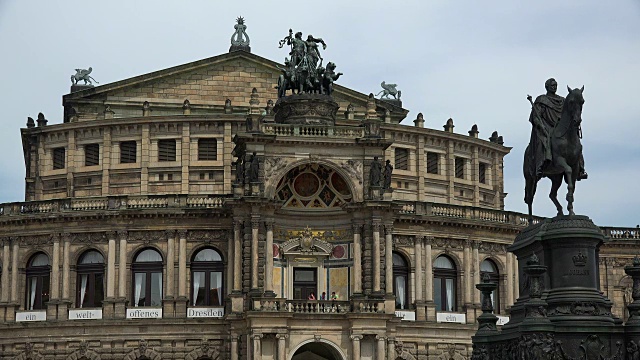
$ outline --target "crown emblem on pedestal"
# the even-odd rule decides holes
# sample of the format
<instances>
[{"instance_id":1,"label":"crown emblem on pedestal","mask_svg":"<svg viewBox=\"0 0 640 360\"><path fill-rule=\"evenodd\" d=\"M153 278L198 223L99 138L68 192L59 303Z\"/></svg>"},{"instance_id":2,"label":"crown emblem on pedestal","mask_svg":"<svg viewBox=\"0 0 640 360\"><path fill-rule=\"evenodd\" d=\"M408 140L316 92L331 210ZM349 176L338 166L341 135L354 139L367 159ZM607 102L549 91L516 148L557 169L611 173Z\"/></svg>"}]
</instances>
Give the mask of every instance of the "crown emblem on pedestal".
<instances>
[{"instance_id":1,"label":"crown emblem on pedestal","mask_svg":"<svg viewBox=\"0 0 640 360\"><path fill-rule=\"evenodd\" d=\"M582 267L586 266L587 258L580 250L579 253L577 255L573 256L573 262L576 267Z\"/></svg>"}]
</instances>

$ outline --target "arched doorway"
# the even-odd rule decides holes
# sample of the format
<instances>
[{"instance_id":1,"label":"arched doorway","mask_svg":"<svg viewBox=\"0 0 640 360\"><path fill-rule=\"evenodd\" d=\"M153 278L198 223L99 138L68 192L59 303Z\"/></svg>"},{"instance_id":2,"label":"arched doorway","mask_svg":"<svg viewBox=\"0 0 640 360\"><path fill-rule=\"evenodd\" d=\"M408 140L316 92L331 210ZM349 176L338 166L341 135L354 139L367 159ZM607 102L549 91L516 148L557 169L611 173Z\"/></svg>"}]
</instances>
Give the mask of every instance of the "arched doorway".
<instances>
[{"instance_id":1,"label":"arched doorway","mask_svg":"<svg viewBox=\"0 0 640 360\"><path fill-rule=\"evenodd\" d=\"M316 341L314 342L310 342L303 345L295 352L291 359L292 360L343 360L342 355L334 348L330 345L323 342Z\"/></svg>"}]
</instances>

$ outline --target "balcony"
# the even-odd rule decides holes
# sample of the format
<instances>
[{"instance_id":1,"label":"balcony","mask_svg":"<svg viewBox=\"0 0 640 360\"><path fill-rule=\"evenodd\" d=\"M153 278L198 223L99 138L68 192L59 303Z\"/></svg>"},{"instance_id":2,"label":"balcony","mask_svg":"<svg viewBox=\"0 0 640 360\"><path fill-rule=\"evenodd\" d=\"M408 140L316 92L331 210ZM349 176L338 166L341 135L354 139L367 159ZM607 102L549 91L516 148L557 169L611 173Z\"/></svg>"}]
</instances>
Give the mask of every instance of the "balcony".
<instances>
[{"instance_id":1,"label":"balcony","mask_svg":"<svg viewBox=\"0 0 640 360\"><path fill-rule=\"evenodd\" d=\"M386 314L385 303L384 299L362 299L346 301L316 300L290 300L282 298L256 298L253 302L253 311L268 312L284 312L300 314L345 314L349 313L374 314ZM392 314L394 309L390 309Z\"/></svg>"}]
</instances>

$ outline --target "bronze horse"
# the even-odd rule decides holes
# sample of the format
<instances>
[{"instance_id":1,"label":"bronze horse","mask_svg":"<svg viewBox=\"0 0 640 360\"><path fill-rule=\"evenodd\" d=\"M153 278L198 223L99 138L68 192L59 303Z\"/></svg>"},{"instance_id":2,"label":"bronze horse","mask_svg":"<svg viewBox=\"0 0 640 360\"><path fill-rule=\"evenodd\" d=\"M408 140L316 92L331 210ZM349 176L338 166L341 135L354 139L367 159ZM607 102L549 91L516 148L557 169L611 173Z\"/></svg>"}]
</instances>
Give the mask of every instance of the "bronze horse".
<instances>
[{"instance_id":1,"label":"bronze horse","mask_svg":"<svg viewBox=\"0 0 640 360\"><path fill-rule=\"evenodd\" d=\"M549 196L557 208L558 216L563 215L563 209L556 196L563 179L567 185L567 192L566 199L568 203L567 208L569 215L574 215L573 206L575 185L579 172L579 162L582 156L581 133L581 115L584 102L583 94L584 86L580 89L572 89L567 87L569 93L564 101L560 119L550 133L550 138L552 161L546 164L542 170L542 177L547 177L553 182ZM525 151L523 169L526 182L525 189L525 202L528 206L529 223L532 223L532 205L539 178L536 175L535 162L533 158L533 150L530 143Z\"/></svg>"}]
</instances>

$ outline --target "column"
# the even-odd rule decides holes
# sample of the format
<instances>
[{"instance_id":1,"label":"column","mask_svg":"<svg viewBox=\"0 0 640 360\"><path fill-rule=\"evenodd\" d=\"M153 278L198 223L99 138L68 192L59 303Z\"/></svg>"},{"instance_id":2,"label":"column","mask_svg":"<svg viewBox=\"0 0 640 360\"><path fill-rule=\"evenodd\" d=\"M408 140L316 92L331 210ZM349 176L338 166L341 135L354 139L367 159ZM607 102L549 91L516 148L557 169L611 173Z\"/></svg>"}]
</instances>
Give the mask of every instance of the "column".
<instances>
[{"instance_id":1,"label":"column","mask_svg":"<svg viewBox=\"0 0 640 360\"><path fill-rule=\"evenodd\" d=\"M262 354L261 347L261 339L263 335L261 334L254 334L253 337L253 359L251 360L260 360L262 359L261 352Z\"/></svg>"},{"instance_id":2,"label":"column","mask_svg":"<svg viewBox=\"0 0 640 360\"><path fill-rule=\"evenodd\" d=\"M473 271L474 275L473 284L480 282L480 275L479 252L478 250L480 242L478 241L472 241L471 245L472 249L473 258L472 263L474 268ZM472 293L474 294L473 299L475 304L480 304L480 291L477 290Z\"/></svg>"},{"instance_id":3,"label":"column","mask_svg":"<svg viewBox=\"0 0 640 360\"><path fill-rule=\"evenodd\" d=\"M373 256L373 267L372 265L373 273L373 293L379 293L381 288L380 269L380 264L381 260L380 253L380 227L381 225L378 220L374 220L372 225L373 233L373 250L372 248Z\"/></svg>"},{"instance_id":4,"label":"column","mask_svg":"<svg viewBox=\"0 0 640 360\"><path fill-rule=\"evenodd\" d=\"M178 296L181 297L186 298L187 296L186 282L187 278L186 258L187 246L187 230L181 230L178 232L179 240L179 257L178 261L179 265L178 276Z\"/></svg>"},{"instance_id":5,"label":"column","mask_svg":"<svg viewBox=\"0 0 640 360\"><path fill-rule=\"evenodd\" d=\"M422 289L422 285L423 281L422 276L423 272L422 263L422 246L423 236L416 236L414 240L415 250L414 248L415 256L415 302L417 303L423 301L422 294L423 294Z\"/></svg>"},{"instance_id":6,"label":"column","mask_svg":"<svg viewBox=\"0 0 640 360\"><path fill-rule=\"evenodd\" d=\"M251 278L251 289L253 290L258 288L258 246L259 224L259 216L252 216L251 222L252 230L251 256L251 271L252 269Z\"/></svg>"},{"instance_id":7,"label":"column","mask_svg":"<svg viewBox=\"0 0 640 360\"><path fill-rule=\"evenodd\" d=\"M397 354L395 348L395 339L391 338L387 338L387 354L388 352L387 359L390 360L394 360L397 358Z\"/></svg>"},{"instance_id":8,"label":"column","mask_svg":"<svg viewBox=\"0 0 640 360\"><path fill-rule=\"evenodd\" d=\"M464 271L464 279L463 283L464 287L464 304L471 304L472 302L471 295L473 291L474 284L471 277L471 241L467 239L464 243L463 253Z\"/></svg>"},{"instance_id":9,"label":"column","mask_svg":"<svg viewBox=\"0 0 640 360\"><path fill-rule=\"evenodd\" d=\"M10 238L3 238L2 245L3 243L2 268L1 280L2 284L0 298L1 303L5 303L9 301L9 296L10 292L9 281L10 247Z\"/></svg>"},{"instance_id":10,"label":"column","mask_svg":"<svg viewBox=\"0 0 640 360\"><path fill-rule=\"evenodd\" d=\"M514 276L513 283L513 297L514 303L516 302L519 297L519 273L517 257L516 259L514 255L512 263Z\"/></svg>"},{"instance_id":11,"label":"column","mask_svg":"<svg viewBox=\"0 0 640 360\"><path fill-rule=\"evenodd\" d=\"M385 225L385 270L386 294L391 295L393 294L393 252L392 254L393 246L392 235L393 227L392 223Z\"/></svg>"},{"instance_id":12,"label":"column","mask_svg":"<svg viewBox=\"0 0 640 360\"><path fill-rule=\"evenodd\" d=\"M509 306L513 305L513 280L512 282L513 276L513 253L507 251L506 258L506 301L505 308Z\"/></svg>"},{"instance_id":13,"label":"column","mask_svg":"<svg viewBox=\"0 0 640 360\"><path fill-rule=\"evenodd\" d=\"M173 298L175 285L174 278L175 264L174 266L175 258L175 234L176 234L175 230L166 230L165 232L167 239L167 260L166 279L166 283L165 298Z\"/></svg>"},{"instance_id":14,"label":"column","mask_svg":"<svg viewBox=\"0 0 640 360\"><path fill-rule=\"evenodd\" d=\"M11 303L18 303L18 266L19 244L19 238L15 236L12 240L13 247L12 254L12 258L11 263L12 261L11 284Z\"/></svg>"},{"instance_id":15,"label":"column","mask_svg":"<svg viewBox=\"0 0 640 360\"><path fill-rule=\"evenodd\" d=\"M119 241L119 258L118 281L118 296L121 298L126 298L126 277L127 273L126 269L127 257L127 241L128 235L127 231L118 231Z\"/></svg>"},{"instance_id":16,"label":"column","mask_svg":"<svg viewBox=\"0 0 640 360\"><path fill-rule=\"evenodd\" d=\"M361 224L352 224L353 234L353 254L354 258L353 260L354 282L354 287L353 294L362 294L362 278L361 249L361 242L360 238L361 234Z\"/></svg>"},{"instance_id":17,"label":"column","mask_svg":"<svg viewBox=\"0 0 640 360\"><path fill-rule=\"evenodd\" d=\"M361 351L360 340L364 337L361 335L351 335L352 343L352 360L360 360L361 358Z\"/></svg>"},{"instance_id":18,"label":"column","mask_svg":"<svg viewBox=\"0 0 640 360\"><path fill-rule=\"evenodd\" d=\"M432 246L433 238L427 237L425 240L425 276L426 280L425 283L426 291L426 296L425 300L428 302L433 302L433 275L432 252Z\"/></svg>"},{"instance_id":19,"label":"column","mask_svg":"<svg viewBox=\"0 0 640 360\"><path fill-rule=\"evenodd\" d=\"M234 269L233 292L240 293L242 286L242 258L241 235L241 231L242 221L238 219L234 219Z\"/></svg>"},{"instance_id":20,"label":"column","mask_svg":"<svg viewBox=\"0 0 640 360\"><path fill-rule=\"evenodd\" d=\"M58 300L60 293L60 264L59 266L60 258L60 238L59 234L54 234L53 239L52 261L50 299L53 300Z\"/></svg>"},{"instance_id":21,"label":"column","mask_svg":"<svg viewBox=\"0 0 640 360\"><path fill-rule=\"evenodd\" d=\"M71 302L70 293L70 233L63 233L63 254L62 287L62 298Z\"/></svg>"},{"instance_id":22,"label":"column","mask_svg":"<svg viewBox=\"0 0 640 360\"><path fill-rule=\"evenodd\" d=\"M269 220L265 222L267 232L266 232L265 271L265 278L264 291L266 296L275 296L273 289L273 220Z\"/></svg>"},{"instance_id":23,"label":"column","mask_svg":"<svg viewBox=\"0 0 640 360\"><path fill-rule=\"evenodd\" d=\"M234 280L234 267L235 269L234 262L235 258L234 251L234 236L228 236L228 245L227 243L228 250L227 257L226 277L225 282L226 295L230 294L233 288Z\"/></svg>"},{"instance_id":24,"label":"column","mask_svg":"<svg viewBox=\"0 0 640 360\"><path fill-rule=\"evenodd\" d=\"M237 335L233 334L231 336L231 343L230 356L230 360L238 360L238 339Z\"/></svg>"},{"instance_id":25,"label":"column","mask_svg":"<svg viewBox=\"0 0 640 360\"><path fill-rule=\"evenodd\" d=\"M277 360L286 360L286 338L289 336L286 334L276 334L276 339L278 340L277 351Z\"/></svg>"},{"instance_id":26,"label":"column","mask_svg":"<svg viewBox=\"0 0 640 360\"><path fill-rule=\"evenodd\" d=\"M110 299L115 297L115 269L116 247L116 240L117 232L107 232L108 240L107 266L107 285L106 298Z\"/></svg>"},{"instance_id":27,"label":"column","mask_svg":"<svg viewBox=\"0 0 640 360\"><path fill-rule=\"evenodd\" d=\"M378 335L376 336L377 344L377 348L376 355L377 360L385 360L386 358L385 349L386 337Z\"/></svg>"}]
</instances>

